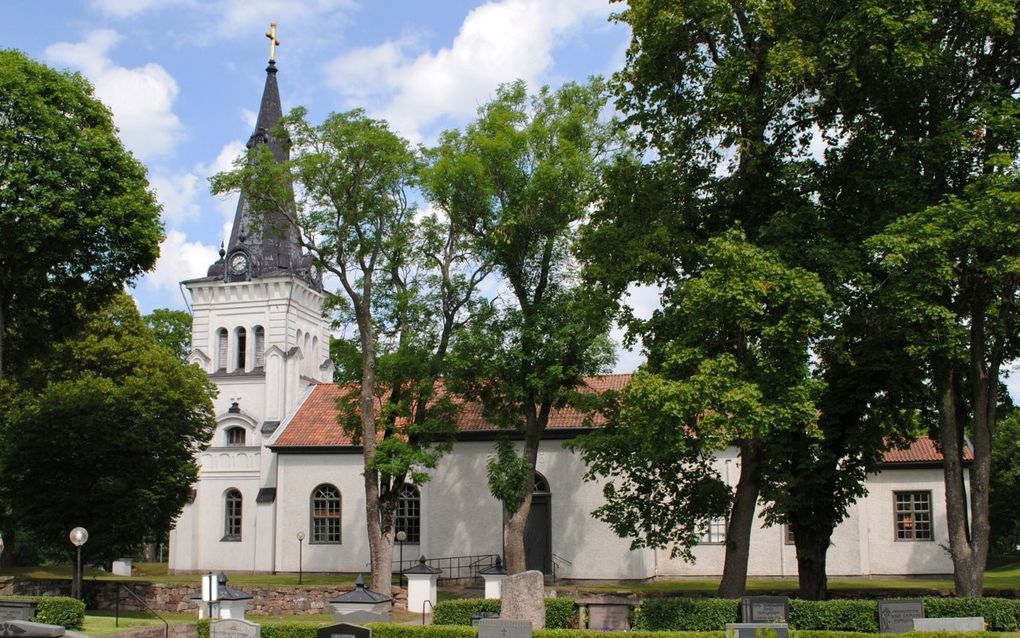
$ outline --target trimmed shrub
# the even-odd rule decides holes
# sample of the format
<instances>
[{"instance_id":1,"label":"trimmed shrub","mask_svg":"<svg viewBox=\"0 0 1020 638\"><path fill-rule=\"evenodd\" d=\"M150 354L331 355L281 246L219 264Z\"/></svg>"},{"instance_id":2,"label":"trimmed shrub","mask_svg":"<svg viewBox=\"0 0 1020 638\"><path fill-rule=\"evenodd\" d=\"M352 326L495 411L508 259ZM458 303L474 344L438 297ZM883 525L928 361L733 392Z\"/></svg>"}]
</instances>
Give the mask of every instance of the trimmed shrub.
<instances>
[{"instance_id":1,"label":"trimmed shrub","mask_svg":"<svg viewBox=\"0 0 1020 638\"><path fill-rule=\"evenodd\" d=\"M371 623L367 625L373 630L373 638L477 638L477 629L469 626L453 625L409 625L389 623ZM314 638L314 629L311 636Z\"/></svg>"},{"instance_id":2,"label":"trimmed shrub","mask_svg":"<svg viewBox=\"0 0 1020 638\"><path fill-rule=\"evenodd\" d=\"M43 623L62 626L66 629L76 630L82 628L84 620L86 607L84 603L74 598L61 596L44 596L37 599L38 604L33 621Z\"/></svg>"},{"instance_id":3,"label":"trimmed shrub","mask_svg":"<svg viewBox=\"0 0 1020 638\"><path fill-rule=\"evenodd\" d=\"M457 599L437 603L434 609L432 621L434 625L470 625L472 615L483 612L492 613L499 613L501 608L500 599ZM556 597L545 599L545 620L547 629L568 629L577 625L576 603L573 598Z\"/></svg>"},{"instance_id":4,"label":"trimmed shrub","mask_svg":"<svg viewBox=\"0 0 1020 638\"><path fill-rule=\"evenodd\" d=\"M927 597L922 600L926 617L934 618L983 616L988 629L992 631L1016 632L1020 624L1020 600L997 598L949 598Z\"/></svg>"},{"instance_id":5,"label":"trimmed shrub","mask_svg":"<svg viewBox=\"0 0 1020 638\"><path fill-rule=\"evenodd\" d=\"M739 599L701 598L665 598L645 600L634 612L633 625L635 630L656 631L724 631L726 623L737 623L739 611Z\"/></svg>"},{"instance_id":6,"label":"trimmed shrub","mask_svg":"<svg viewBox=\"0 0 1020 638\"><path fill-rule=\"evenodd\" d=\"M877 602L873 600L837 600L813 601L790 599L790 628L801 630L842 631L876 633L880 630L877 621Z\"/></svg>"}]
</instances>

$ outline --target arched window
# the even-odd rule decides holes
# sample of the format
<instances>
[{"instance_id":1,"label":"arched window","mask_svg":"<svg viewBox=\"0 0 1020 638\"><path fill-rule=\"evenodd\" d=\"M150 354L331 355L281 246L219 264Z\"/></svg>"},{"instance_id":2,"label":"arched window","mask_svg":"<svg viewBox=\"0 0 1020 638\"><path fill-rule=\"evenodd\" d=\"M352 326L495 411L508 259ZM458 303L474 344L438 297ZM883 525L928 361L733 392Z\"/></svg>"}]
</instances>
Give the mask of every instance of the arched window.
<instances>
[{"instance_id":1,"label":"arched window","mask_svg":"<svg viewBox=\"0 0 1020 638\"><path fill-rule=\"evenodd\" d=\"M405 483L400 489L397 502L396 527L397 532L403 531L407 534L406 542L415 543L420 543L420 523L421 519L420 498L420 492L414 485Z\"/></svg>"},{"instance_id":2,"label":"arched window","mask_svg":"<svg viewBox=\"0 0 1020 638\"><path fill-rule=\"evenodd\" d=\"M548 494L550 491L548 481L543 475L536 471L534 477L534 487L533 492L536 493Z\"/></svg>"},{"instance_id":3,"label":"arched window","mask_svg":"<svg viewBox=\"0 0 1020 638\"><path fill-rule=\"evenodd\" d=\"M246 433L244 428L236 426L226 429L225 433L227 446L244 446L246 441Z\"/></svg>"},{"instance_id":4,"label":"arched window","mask_svg":"<svg viewBox=\"0 0 1020 638\"><path fill-rule=\"evenodd\" d=\"M247 336L246 330L243 328L237 328L237 362L236 369L240 371L244 371L246 366L246 358Z\"/></svg>"},{"instance_id":5,"label":"arched window","mask_svg":"<svg viewBox=\"0 0 1020 638\"><path fill-rule=\"evenodd\" d=\"M334 485L324 484L313 489L311 500L311 543L341 543L341 496L339 491Z\"/></svg>"},{"instance_id":6,"label":"arched window","mask_svg":"<svg viewBox=\"0 0 1020 638\"><path fill-rule=\"evenodd\" d=\"M221 327L217 332L217 369L224 370L227 368L227 358L228 336L227 330Z\"/></svg>"},{"instance_id":7,"label":"arched window","mask_svg":"<svg viewBox=\"0 0 1020 638\"><path fill-rule=\"evenodd\" d=\"M255 345L254 358L254 368L261 369L265 367L265 329L261 326L256 326L254 330Z\"/></svg>"},{"instance_id":8,"label":"arched window","mask_svg":"<svg viewBox=\"0 0 1020 638\"><path fill-rule=\"evenodd\" d=\"M225 524L223 541L241 541L242 507L242 496L239 490L231 488L225 494Z\"/></svg>"}]
</instances>

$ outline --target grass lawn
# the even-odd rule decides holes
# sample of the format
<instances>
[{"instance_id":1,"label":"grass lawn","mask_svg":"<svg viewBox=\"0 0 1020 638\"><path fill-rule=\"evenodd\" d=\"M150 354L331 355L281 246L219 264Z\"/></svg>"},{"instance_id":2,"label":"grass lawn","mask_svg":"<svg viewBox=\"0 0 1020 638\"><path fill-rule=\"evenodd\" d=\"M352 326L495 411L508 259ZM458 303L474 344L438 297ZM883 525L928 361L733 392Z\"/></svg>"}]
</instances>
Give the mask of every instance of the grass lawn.
<instances>
[{"instance_id":1,"label":"grass lawn","mask_svg":"<svg viewBox=\"0 0 1020 638\"><path fill-rule=\"evenodd\" d=\"M132 629L147 626L162 625L161 621L151 615L140 612L121 612L118 621L113 612L92 611L86 615L83 628L80 632L92 637L96 637L117 634ZM186 614L166 612L159 613L170 624L193 622L197 619L195 614Z\"/></svg>"}]
</instances>

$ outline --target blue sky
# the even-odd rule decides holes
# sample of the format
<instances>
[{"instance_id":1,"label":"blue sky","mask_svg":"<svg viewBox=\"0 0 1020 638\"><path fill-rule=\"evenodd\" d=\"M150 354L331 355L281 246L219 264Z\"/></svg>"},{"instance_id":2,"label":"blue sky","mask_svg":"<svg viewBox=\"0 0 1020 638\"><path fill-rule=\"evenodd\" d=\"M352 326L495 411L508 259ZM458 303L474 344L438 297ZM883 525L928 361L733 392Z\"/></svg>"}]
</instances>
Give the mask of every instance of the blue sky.
<instances>
[{"instance_id":1,"label":"blue sky","mask_svg":"<svg viewBox=\"0 0 1020 638\"><path fill-rule=\"evenodd\" d=\"M1 47L14 48L54 67L82 72L95 86L97 96L110 107L124 143L148 168L150 181L161 203L167 235L155 270L139 281L132 291L143 313L159 307L185 308L179 281L204 275L229 227L237 197L222 199L209 195L207 177L230 166L251 134L264 80L270 45L265 35L271 21L278 22L278 77L284 110L303 104L314 122L333 112L359 107L389 122L396 131L413 142L432 143L442 130L466 124L499 84L521 78L534 87L611 73L621 67L630 30L608 19L616 7L603 0L494 0L489 2L397 0L7 0Z\"/></svg>"}]
</instances>

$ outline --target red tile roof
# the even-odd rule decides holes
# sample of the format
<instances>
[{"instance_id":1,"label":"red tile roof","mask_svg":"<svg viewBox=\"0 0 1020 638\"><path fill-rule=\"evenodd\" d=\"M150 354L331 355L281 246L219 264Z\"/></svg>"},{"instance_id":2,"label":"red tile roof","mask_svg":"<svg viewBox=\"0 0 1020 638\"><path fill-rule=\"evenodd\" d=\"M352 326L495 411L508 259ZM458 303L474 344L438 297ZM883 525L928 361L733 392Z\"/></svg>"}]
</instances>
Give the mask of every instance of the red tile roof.
<instances>
[{"instance_id":1,"label":"red tile roof","mask_svg":"<svg viewBox=\"0 0 1020 638\"><path fill-rule=\"evenodd\" d=\"M280 433L271 446L275 448L332 447L348 447L354 445L351 439L338 424L336 403L341 394L342 387L336 384L319 384L314 386L292 416L282 424ZM941 462L942 457L933 440L927 437L922 437L910 443L907 448L889 450L884 454L883 462L887 464L932 463ZM462 432L480 432L497 430L497 426L484 419L480 403L461 402L458 418L458 430ZM548 425L549 429L581 428L586 426L584 413L571 407L552 410ZM630 379L631 374L614 374L590 378L586 381L587 391L599 393L609 390L620 391ZM590 425L598 426L605 422L601 414L591 415ZM965 451L965 460L973 460L970 448Z\"/></svg>"},{"instance_id":2,"label":"red tile roof","mask_svg":"<svg viewBox=\"0 0 1020 638\"><path fill-rule=\"evenodd\" d=\"M943 457L934 440L928 437L920 437L909 444L906 448L889 450L884 453L883 462L892 464L899 463L941 463ZM973 461L973 454L971 449L968 445L964 451L964 461Z\"/></svg>"}]
</instances>

